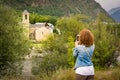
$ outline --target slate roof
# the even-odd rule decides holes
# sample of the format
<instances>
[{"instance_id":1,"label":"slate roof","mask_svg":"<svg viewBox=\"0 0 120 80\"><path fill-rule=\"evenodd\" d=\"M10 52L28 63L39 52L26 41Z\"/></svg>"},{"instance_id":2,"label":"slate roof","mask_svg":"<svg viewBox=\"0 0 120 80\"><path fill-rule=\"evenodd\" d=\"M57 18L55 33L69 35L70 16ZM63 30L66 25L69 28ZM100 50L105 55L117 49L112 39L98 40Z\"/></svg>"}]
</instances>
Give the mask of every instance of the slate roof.
<instances>
[{"instance_id":1,"label":"slate roof","mask_svg":"<svg viewBox=\"0 0 120 80\"><path fill-rule=\"evenodd\" d=\"M27 10L24 10L23 14L24 12L24 14L29 13Z\"/></svg>"},{"instance_id":2,"label":"slate roof","mask_svg":"<svg viewBox=\"0 0 120 80\"><path fill-rule=\"evenodd\" d=\"M36 28L45 27L45 23L36 23L34 24L30 24L30 28L35 28L38 27ZM46 23L50 26L47 26L52 29L54 29L54 26L50 23Z\"/></svg>"}]
</instances>

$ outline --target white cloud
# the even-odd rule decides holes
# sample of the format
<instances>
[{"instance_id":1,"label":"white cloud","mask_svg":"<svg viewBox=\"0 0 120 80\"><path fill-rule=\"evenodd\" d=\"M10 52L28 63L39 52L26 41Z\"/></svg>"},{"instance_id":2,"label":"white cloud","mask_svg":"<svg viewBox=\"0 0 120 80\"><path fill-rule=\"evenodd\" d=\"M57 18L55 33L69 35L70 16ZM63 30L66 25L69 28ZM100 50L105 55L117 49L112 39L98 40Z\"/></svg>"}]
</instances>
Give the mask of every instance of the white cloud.
<instances>
[{"instance_id":1,"label":"white cloud","mask_svg":"<svg viewBox=\"0 0 120 80\"><path fill-rule=\"evenodd\" d=\"M111 9L119 6L120 8L120 0L94 0L97 2L107 11Z\"/></svg>"}]
</instances>

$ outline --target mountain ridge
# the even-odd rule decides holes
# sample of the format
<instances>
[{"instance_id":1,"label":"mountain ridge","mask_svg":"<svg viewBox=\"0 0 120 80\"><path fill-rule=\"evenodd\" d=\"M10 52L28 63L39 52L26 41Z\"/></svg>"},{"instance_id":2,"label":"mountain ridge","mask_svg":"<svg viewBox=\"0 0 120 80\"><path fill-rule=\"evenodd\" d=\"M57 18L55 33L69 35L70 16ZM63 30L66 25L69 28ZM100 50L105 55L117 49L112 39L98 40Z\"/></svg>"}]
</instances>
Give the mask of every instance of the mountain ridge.
<instances>
[{"instance_id":1,"label":"mountain ridge","mask_svg":"<svg viewBox=\"0 0 120 80\"><path fill-rule=\"evenodd\" d=\"M115 7L117 8L112 8L112 9L108 11L109 15L114 19L116 20L114 21L120 22L120 7Z\"/></svg>"}]
</instances>

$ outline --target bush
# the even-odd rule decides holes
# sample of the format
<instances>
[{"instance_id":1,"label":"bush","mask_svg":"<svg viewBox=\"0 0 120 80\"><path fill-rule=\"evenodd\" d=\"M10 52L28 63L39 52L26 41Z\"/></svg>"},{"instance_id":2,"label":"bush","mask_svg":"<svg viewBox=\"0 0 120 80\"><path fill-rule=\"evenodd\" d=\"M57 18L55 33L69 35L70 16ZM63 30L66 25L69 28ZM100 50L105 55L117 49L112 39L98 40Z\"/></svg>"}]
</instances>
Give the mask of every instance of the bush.
<instances>
[{"instance_id":1,"label":"bush","mask_svg":"<svg viewBox=\"0 0 120 80\"><path fill-rule=\"evenodd\" d=\"M61 67L65 67L67 64L67 55L65 54L59 54L58 52L54 52L50 54L47 54L45 57L38 60L36 60L35 58L34 63L35 61L38 66L34 65L36 66L34 66L32 72L33 70L33 74L37 74L41 75L44 74L44 73L49 75L49 73L52 73L57 70Z\"/></svg>"}]
</instances>

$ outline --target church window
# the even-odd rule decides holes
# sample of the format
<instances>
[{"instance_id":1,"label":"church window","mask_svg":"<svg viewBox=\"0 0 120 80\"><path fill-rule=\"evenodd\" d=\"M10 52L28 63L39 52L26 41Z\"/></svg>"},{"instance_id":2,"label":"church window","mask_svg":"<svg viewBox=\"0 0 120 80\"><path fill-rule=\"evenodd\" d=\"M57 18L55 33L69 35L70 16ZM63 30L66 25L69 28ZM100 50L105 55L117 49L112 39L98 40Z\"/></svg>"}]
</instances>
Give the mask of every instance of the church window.
<instances>
[{"instance_id":1,"label":"church window","mask_svg":"<svg viewBox=\"0 0 120 80\"><path fill-rule=\"evenodd\" d=\"M27 20L27 15L25 15L25 20Z\"/></svg>"}]
</instances>

